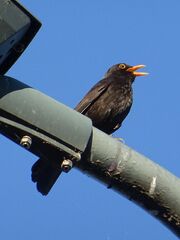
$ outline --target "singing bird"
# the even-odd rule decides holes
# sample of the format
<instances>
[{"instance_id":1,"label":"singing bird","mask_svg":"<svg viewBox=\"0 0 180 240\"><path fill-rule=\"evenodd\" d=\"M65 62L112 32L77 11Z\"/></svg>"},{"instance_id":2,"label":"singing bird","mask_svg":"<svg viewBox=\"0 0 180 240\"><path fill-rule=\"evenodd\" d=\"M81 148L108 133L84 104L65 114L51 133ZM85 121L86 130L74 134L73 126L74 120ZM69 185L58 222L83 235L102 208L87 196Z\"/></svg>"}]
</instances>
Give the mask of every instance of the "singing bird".
<instances>
[{"instance_id":1,"label":"singing bird","mask_svg":"<svg viewBox=\"0 0 180 240\"><path fill-rule=\"evenodd\" d=\"M145 65L141 65L131 66L124 63L120 63L112 66L106 73L103 79L93 86L90 90L79 103L76 107L75 110L88 117L92 119L93 126L108 134L111 134L120 128L121 124L128 114L131 108L133 99L132 84L137 76L144 76L148 74L144 72L137 72L138 69L145 67ZM61 172L60 164L50 160L46 159L40 159L32 166L32 178L33 182L37 182L37 188L43 195L47 195L59 176Z\"/></svg>"},{"instance_id":2,"label":"singing bird","mask_svg":"<svg viewBox=\"0 0 180 240\"><path fill-rule=\"evenodd\" d=\"M76 107L77 108L74 109L92 119L93 125L97 128L108 134L111 134L118 129L119 129L123 121L128 114L132 105L133 98L132 89L132 84L137 76L142 76L147 75L147 73L141 72L135 72L139 69L145 67L145 65L141 65L131 66L124 63L120 63L122 64L117 64L111 67L107 72L102 80L100 81L93 87L90 90L84 97Z\"/></svg>"}]
</instances>

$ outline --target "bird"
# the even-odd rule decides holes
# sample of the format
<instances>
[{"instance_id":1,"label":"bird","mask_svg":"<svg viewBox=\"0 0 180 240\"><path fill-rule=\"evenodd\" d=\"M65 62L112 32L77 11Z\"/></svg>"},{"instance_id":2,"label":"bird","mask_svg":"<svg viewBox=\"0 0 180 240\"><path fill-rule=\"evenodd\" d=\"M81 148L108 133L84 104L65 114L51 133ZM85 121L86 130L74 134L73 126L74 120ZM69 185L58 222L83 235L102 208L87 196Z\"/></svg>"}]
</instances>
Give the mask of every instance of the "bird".
<instances>
[{"instance_id":1,"label":"bird","mask_svg":"<svg viewBox=\"0 0 180 240\"><path fill-rule=\"evenodd\" d=\"M136 77L140 76L144 76L149 73L143 72L137 72L136 70L143 68L146 65L138 65L132 66L125 63L118 63L109 68L102 79L91 88L89 92L85 95L75 108L75 110L91 119L93 126L104 132L109 135L113 133L121 127L123 121L128 114L131 108L133 100L133 94L132 85ZM50 160L44 157L38 160L32 167L32 181L37 183L37 188L39 192L43 195L47 195L50 191L56 181L61 173L61 168L60 164L53 160Z\"/></svg>"},{"instance_id":2,"label":"bird","mask_svg":"<svg viewBox=\"0 0 180 240\"><path fill-rule=\"evenodd\" d=\"M129 112L131 108L133 100L133 95L132 84L137 76L144 76L148 74L144 72L135 72L139 69L145 67L145 65L141 65L131 66L124 63L120 63L112 66L106 73L103 79L93 86L80 102L75 108L75 110L88 117L92 120L93 126L108 134L111 134L120 128L124 119L125 119Z\"/></svg>"}]
</instances>

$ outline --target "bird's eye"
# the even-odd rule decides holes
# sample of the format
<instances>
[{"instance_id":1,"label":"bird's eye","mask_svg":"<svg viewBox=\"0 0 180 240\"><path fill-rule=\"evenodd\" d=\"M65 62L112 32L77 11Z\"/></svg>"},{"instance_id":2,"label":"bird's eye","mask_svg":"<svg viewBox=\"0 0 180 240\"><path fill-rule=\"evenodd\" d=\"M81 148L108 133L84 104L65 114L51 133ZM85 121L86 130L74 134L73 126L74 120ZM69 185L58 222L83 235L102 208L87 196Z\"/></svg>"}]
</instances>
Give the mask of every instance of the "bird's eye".
<instances>
[{"instance_id":1,"label":"bird's eye","mask_svg":"<svg viewBox=\"0 0 180 240\"><path fill-rule=\"evenodd\" d=\"M125 69L126 67L126 65L124 64L120 64L119 67L121 69Z\"/></svg>"}]
</instances>

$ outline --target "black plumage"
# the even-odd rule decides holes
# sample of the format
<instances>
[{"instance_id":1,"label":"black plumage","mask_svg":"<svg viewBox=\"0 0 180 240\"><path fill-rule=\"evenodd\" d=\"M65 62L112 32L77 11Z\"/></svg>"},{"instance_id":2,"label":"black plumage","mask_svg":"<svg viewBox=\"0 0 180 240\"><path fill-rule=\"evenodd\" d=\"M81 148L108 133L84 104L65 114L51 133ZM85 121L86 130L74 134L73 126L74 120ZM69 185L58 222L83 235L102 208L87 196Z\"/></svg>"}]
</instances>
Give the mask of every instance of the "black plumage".
<instances>
[{"instance_id":1,"label":"black plumage","mask_svg":"<svg viewBox=\"0 0 180 240\"><path fill-rule=\"evenodd\" d=\"M96 84L85 96L76 107L77 108L74 109L92 119L93 125L94 126L108 134L111 134L118 129L129 112L132 105L133 98L132 97L132 84L136 76L143 76L147 73L137 72L135 71L145 66L144 65L130 66L126 64L122 63L113 66L108 70L103 79ZM41 158L33 165L32 170L32 180L37 183L37 188L43 195L47 195L59 176L61 172L60 163L55 161Z\"/></svg>"},{"instance_id":2,"label":"black plumage","mask_svg":"<svg viewBox=\"0 0 180 240\"><path fill-rule=\"evenodd\" d=\"M133 67L123 63L121 64L117 64L111 67L107 72L102 80L100 81L90 90L76 107L75 109L79 112L83 114L92 119L93 124L94 126L108 134L111 134L118 129L129 112L132 105L133 97L132 84L136 76L142 76L146 74L134 71L140 68L145 66L143 65L138 65Z\"/></svg>"}]
</instances>

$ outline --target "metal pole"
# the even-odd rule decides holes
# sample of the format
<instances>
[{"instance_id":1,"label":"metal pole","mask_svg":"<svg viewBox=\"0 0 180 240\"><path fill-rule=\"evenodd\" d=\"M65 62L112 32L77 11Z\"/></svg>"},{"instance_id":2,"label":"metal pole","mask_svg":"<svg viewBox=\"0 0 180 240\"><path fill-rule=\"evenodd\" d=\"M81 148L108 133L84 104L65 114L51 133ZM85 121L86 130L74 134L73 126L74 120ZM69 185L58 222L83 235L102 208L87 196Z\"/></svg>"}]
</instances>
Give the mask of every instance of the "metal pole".
<instances>
[{"instance_id":1,"label":"metal pole","mask_svg":"<svg viewBox=\"0 0 180 240\"><path fill-rule=\"evenodd\" d=\"M22 145L22 140L30 136L32 142L31 146L26 149L39 157L46 157L50 163L56 160L60 161L62 157L62 153L73 159L76 166L108 185L108 188L112 188L123 194L129 199L142 207L159 220L175 233L180 238L180 180L169 172L142 155L136 152L116 139L92 127L89 119L64 105L59 103L38 91L10 77L2 76L0 78L0 132L18 144ZM81 158L75 157L78 154Z\"/></svg>"},{"instance_id":2,"label":"metal pole","mask_svg":"<svg viewBox=\"0 0 180 240\"><path fill-rule=\"evenodd\" d=\"M95 128L93 128L93 136L91 148L91 154L88 159L85 153L84 160L79 162L79 168L98 179L107 184L108 188L112 188L118 192L126 196L130 200L139 205L164 224L180 238L180 180L169 172L142 155L115 139L109 136Z\"/></svg>"}]
</instances>

